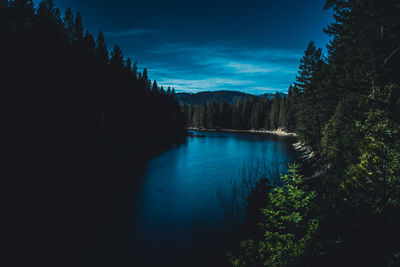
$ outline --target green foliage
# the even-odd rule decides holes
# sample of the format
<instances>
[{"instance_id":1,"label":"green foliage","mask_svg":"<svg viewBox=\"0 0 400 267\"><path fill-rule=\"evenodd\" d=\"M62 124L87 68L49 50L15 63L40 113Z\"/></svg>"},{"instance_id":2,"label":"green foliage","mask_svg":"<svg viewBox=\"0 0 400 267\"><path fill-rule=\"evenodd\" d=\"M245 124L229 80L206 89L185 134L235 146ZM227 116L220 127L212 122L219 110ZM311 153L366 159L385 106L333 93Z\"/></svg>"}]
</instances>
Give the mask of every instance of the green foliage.
<instances>
[{"instance_id":1,"label":"green foliage","mask_svg":"<svg viewBox=\"0 0 400 267\"><path fill-rule=\"evenodd\" d=\"M282 177L283 181L283 186L275 188L266 196L267 200L267 206L261 210L263 217L259 225L264 235L258 239L243 240L240 244L241 249L239 257L230 252L229 256L233 266L293 266L303 258L317 255L321 253L321 244L316 241L316 238L319 227L319 220L315 213L317 205L315 202L316 196L316 191L308 190L304 185L303 178L299 173L299 166L295 165L290 167L289 174Z\"/></svg>"},{"instance_id":2,"label":"green foliage","mask_svg":"<svg viewBox=\"0 0 400 267\"><path fill-rule=\"evenodd\" d=\"M269 115L269 121L271 130L272 129L277 129L278 127L279 121L279 117L280 105L281 99L278 93L276 93L275 97L274 97Z\"/></svg>"},{"instance_id":3,"label":"green foliage","mask_svg":"<svg viewBox=\"0 0 400 267\"><path fill-rule=\"evenodd\" d=\"M282 125L286 130L287 128L287 123L288 125L287 117L288 107L287 98L288 97L284 96L280 104L279 116L278 121L278 125Z\"/></svg>"},{"instance_id":4,"label":"green foliage","mask_svg":"<svg viewBox=\"0 0 400 267\"><path fill-rule=\"evenodd\" d=\"M384 88L373 87L366 101L370 108L366 114L366 119L362 122L357 123L357 127L364 133L364 145L361 146L358 161L350 166L341 185L342 189L346 191L346 197L345 201L353 207L356 213L364 213L377 216L391 214L395 213L400 211L400 135L400 123L391 120L390 107L390 100L394 90L398 90L398 87L391 85Z\"/></svg>"},{"instance_id":5,"label":"green foliage","mask_svg":"<svg viewBox=\"0 0 400 267\"><path fill-rule=\"evenodd\" d=\"M185 117L189 120L185 123L188 127L205 128L219 128L244 130L255 129L257 130L262 129L274 130L279 128L294 131L296 123L294 115L295 99L294 95L282 96L277 92L271 100L268 96L260 97L252 96L245 100L236 102L231 104L223 100L219 101L213 101L196 105L190 105L190 108L185 109L186 114Z\"/></svg>"},{"instance_id":6,"label":"green foliage","mask_svg":"<svg viewBox=\"0 0 400 267\"><path fill-rule=\"evenodd\" d=\"M297 82L294 84L299 91L301 97L297 103L299 112L296 114L297 118L297 132L301 141L307 145L313 148L316 152L320 152L321 130L323 123L322 114L324 102L321 98L323 95L324 88L322 85L322 81L323 77L322 74L325 67L325 64L322 58L322 50L316 48L314 42L310 42L301 61L299 69L299 74L296 78Z\"/></svg>"},{"instance_id":7,"label":"green foliage","mask_svg":"<svg viewBox=\"0 0 400 267\"><path fill-rule=\"evenodd\" d=\"M390 266L395 266L400 250L398 239L400 232L400 77L400 6L398 0L327 0L325 8L333 9L334 20L324 31L332 37L326 60L321 54L321 49L317 49L313 42L309 44L300 63L299 72L295 86L290 88L287 99L280 104L279 123L287 129L295 129L301 141L312 149L317 155L307 166L315 172L308 180L309 189L300 184L288 182L268 195L267 206L263 211L263 220L259 221L265 236L243 241L238 256L231 254L230 258L233 266ZM265 121L268 128L276 128L276 117L277 103L272 103ZM319 256L320 243L327 250Z\"/></svg>"},{"instance_id":8,"label":"green foliage","mask_svg":"<svg viewBox=\"0 0 400 267\"><path fill-rule=\"evenodd\" d=\"M255 95L237 91L220 90L222 91L207 91L195 93L177 93L176 96L179 100L181 104L197 105L203 102L207 104L213 102L219 102L223 101L229 104L233 104L237 102L242 102L251 99ZM275 97L275 93L266 93L257 97L262 98L266 97L271 100ZM283 93L280 93L281 98L283 95Z\"/></svg>"},{"instance_id":9,"label":"green foliage","mask_svg":"<svg viewBox=\"0 0 400 267\"><path fill-rule=\"evenodd\" d=\"M206 116L207 108L205 104L203 103L199 105L194 112L193 119L193 126L197 127L198 128L204 128L206 125L205 121L207 117Z\"/></svg>"},{"instance_id":10,"label":"green foliage","mask_svg":"<svg viewBox=\"0 0 400 267\"><path fill-rule=\"evenodd\" d=\"M359 146L362 141L360 137L362 134L355 124L354 116L359 118L360 114L354 114L359 112L357 108L359 99L355 95L350 94L339 103L334 114L325 126L322 135L322 155L328 158L328 160L338 168L342 170L347 166L355 161L359 155Z\"/></svg>"}]
</instances>

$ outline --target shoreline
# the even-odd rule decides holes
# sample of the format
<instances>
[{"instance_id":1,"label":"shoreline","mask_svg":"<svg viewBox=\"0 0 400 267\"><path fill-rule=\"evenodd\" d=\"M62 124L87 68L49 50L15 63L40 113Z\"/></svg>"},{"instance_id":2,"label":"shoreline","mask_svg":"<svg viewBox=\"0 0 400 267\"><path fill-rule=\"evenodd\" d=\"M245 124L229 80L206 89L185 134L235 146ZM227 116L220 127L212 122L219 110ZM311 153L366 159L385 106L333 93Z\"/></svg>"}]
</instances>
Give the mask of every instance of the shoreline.
<instances>
[{"instance_id":1,"label":"shoreline","mask_svg":"<svg viewBox=\"0 0 400 267\"><path fill-rule=\"evenodd\" d=\"M273 130L246 130L226 129L210 129L200 128L190 127L186 129L189 130L193 130L207 132L222 132L241 133L252 133L267 134L271 134L279 136L286 136L297 137L296 133L292 133L286 132L281 129Z\"/></svg>"},{"instance_id":2,"label":"shoreline","mask_svg":"<svg viewBox=\"0 0 400 267\"><path fill-rule=\"evenodd\" d=\"M301 159L305 161L312 160L316 156L315 152L311 150L308 146L306 146L300 142L299 142L292 144L293 148L299 153L300 153L300 155L299 159Z\"/></svg>"}]
</instances>

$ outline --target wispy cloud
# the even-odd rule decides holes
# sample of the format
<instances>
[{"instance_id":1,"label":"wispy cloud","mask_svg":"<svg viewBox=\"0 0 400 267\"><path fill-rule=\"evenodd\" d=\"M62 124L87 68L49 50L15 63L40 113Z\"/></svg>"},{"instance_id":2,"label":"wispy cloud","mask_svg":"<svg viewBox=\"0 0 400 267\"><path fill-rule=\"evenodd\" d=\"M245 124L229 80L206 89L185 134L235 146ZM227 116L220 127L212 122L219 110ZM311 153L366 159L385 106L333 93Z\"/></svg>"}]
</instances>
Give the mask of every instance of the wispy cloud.
<instances>
[{"instance_id":1,"label":"wispy cloud","mask_svg":"<svg viewBox=\"0 0 400 267\"><path fill-rule=\"evenodd\" d=\"M235 71L236 69L236 73L266 73L275 72L281 70L278 68L268 68L256 65L257 64L251 64L235 62L231 62L226 65L226 66L234 69Z\"/></svg>"},{"instance_id":2,"label":"wispy cloud","mask_svg":"<svg viewBox=\"0 0 400 267\"><path fill-rule=\"evenodd\" d=\"M183 91L198 92L196 91L234 90L250 92L256 94L279 91L286 91L290 84L294 82L302 51L297 51L263 47L256 47L252 44L220 42L201 46L197 45L171 43L156 47L148 51L148 60L141 63L147 67L151 77L157 80L160 85L173 87L178 91Z\"/></svg>"},{"instance_id":3,"label":"wispy cloud","mask_svg":"<svg viewBox=\"0 0 400 267\"><path fill-rule=\"evenodd\" d=\"M248 81L244 80L233 79L225 78L206 78L204 79L196 79L192 80L188 79L169 79L163 80L159 83L164 86L172 86L178 91L210 91L227 89L233 87L239 87L248 85Z\"/></svg>"},{"instance_id":4,"label":"wispy cloud","mask_svg":"<svg viewBox=\"0 0 400 267\"><path fill-rule=\"evenodd\" d=\"M142 35L150 34L154 34L159 33L159 31L151 29L129 29L131 30L113 31L105 31L104 34L109 37L132 37Z\"/></svg>"}]
</instances>

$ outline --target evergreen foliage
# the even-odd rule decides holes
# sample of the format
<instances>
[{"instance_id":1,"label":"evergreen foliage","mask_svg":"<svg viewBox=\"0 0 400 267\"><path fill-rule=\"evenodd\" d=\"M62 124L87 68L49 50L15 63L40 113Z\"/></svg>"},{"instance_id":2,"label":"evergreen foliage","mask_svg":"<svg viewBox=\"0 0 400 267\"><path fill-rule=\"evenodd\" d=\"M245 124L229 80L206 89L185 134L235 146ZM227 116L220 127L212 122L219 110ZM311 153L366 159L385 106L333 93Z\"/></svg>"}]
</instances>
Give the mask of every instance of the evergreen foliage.
<instances>
[{"instance_id":1,"label":"evergreen foliage","mask_svg":"<svg viewBox=\"0 0 400 267\"><path fill-rule=\"evenodd\" d=\"M137 64L125 56L117 45L110 52L101 31L96 38L84 29L81 15L67 8L63 17L52 0L44 0L35 9L32 0L0 0L0 49L3 53L0 63L5 137L7 144L4 149L10 164L4 164L10 170L1 187L5 210L3 229L18 229L1 235L8 248L3 254L15 265L25 266L21 254L31 263L55 266L63 259L62 265L88 266L88 254L104 265L95 238L103 233L98 221L110 226L114 217L122 216L118 207L128 199L131 176L126 174L151 154L180 140L185 134L185 127L243 129L282 129L297 133L301 142L315 152L315 175L304 179L296 166L291 167L289 175L283 177L283 186L255 188L251 196L260 191L265 195L261 204L257 234L244 239L228 256L233 266L398 266L400 251L400 107L400 4L398 0L327 0L325 8L334 10L334 21L324 31L332 37L326 58L313 42L309 43L301 60L296 83L289 88L288 95L258 97L228 94L230 100L202 101L180 107L173 88L159 88L157 82L150 80L147 68L138 73ZM112 259L111 266L119 259Z\"/></svg>"},{"instance_id":2,"label":"evergreen foliage","mask_svg":"<svg viewBox=\"0 0 400 267\"><path fill-rule=\"evenodd\" d=\"M289 131L295 129L295 120L293 108L295 101L291 92L288 96L276 93L272 100L267 96L261 98L254 96L245 100L235 102L231 104L223 100L210 102L206 103L204 102L198 105L191 105L187 108L184 103L182 110L186 115L187 120L186 123L187 127L191 127L207 129L211 128L216 129L230 129L247 130L251 129L258 130L262 129L273 130L280 128Z\"/></svg>"},{"instance_id":3,"label":"evergreen foliage","mask_svg":"<svg viewBox=\"0 0 400 267\"><path fill-rule=\"evenodd\" d=\"M300 262L305 256L318 255L320 244L315 241L319 225L318 217L313 213L316 207L315 199L316 191L308 190L303 186L303 178L299 173L299 166L294 165L290 167L289 174L282 177L283 185L271 190L265 197L266 207L261 210L262 218L259 226L263 234L241 242L240 246L243 251L242 256L236 257L230 254L231 261L233 266L294 266Z\"/></svg>"},{"instance_id":4,"label":"evergreen foliage","mask_svg":"<svg viewBox=\"0 0 400 267\"><path fill-rule=\"evenodd\" d=\"M400 171L399 167L400 113L400 3L396 0L327 0L325 7L334 11L334 21L324 31L333 37L328 47L327 58L322 57L320 49L316 48L313 42L309 44L301 61L297 81L289 90L285 107L280 109L279 124L286 120L294 123L283 127L295 130L301 142L315 152L313 164L305 163L316 172L305 180L294 190L285 186L273 190L266 197L266 208L262 210L264 216L271 214L265 223L265 217L261 222L263 236L244 241L230 256L233 266L398 266L400 250L398 239L400 235L399 209L400 205ZM296 213L303 220L303 215L311 214L312 221L302 221L293 227L291 214L294 205L299 208L304 200L309 200L307 208ZM306 195L294 200L291 194L299 190ZM267 122L274 127L276 117L271 113ZM298 231L302 228L307 230L299 238ZM278 221L285 215L288 221Z\"/></svg>"},{"instance_id":5,"label":"evergreen foliage","mask_svg":"<svg viewBox=\"0 0 400 267\"><path fill-rule=\"evenodd\" d=\"M24 0L2 1L0 3L0 50L2 54L0 65L2 96L2 119L5 145L3 151L7 158L6 169L1 180L1 187L3 218L2 241L5 245L0 266L55 266L59 265L84 266L111 266L124 259L114 259L106 264L105 243L117 243L110 237L105 237L106 242L99 242L97 237L103 236L106 225L117 230L118 226L111 227L119 217L121 221L129 221L131 216L124 214L124 206L131 193L129 189L138 169L149 156L181 140L186 134L183 115L173 93L167 94L157 86L150 90L147 72L138 73L136 65L127 60L117 45L110 55L101 31L95 42L92 34L84 31L80 14L73 14L69 8L62 19L52 0L44 0L35 8L32 1Z\"/></svg>"},{"instance_id":6,"label":"evergreen foliage","mask_svg":"<svg viewBox=\"0 0 400 267\"><path fill-rule=\"evenodd\" d=\"M147 133L142 136L153 136L153 132L164 128L159 127L166 122L172 123L169 128L173 131L162 136L171 138L184 132L182 115L175 99L170 95L163 93L156 83L151 90L149 86L150 82L146 70L138 77L136 65L133 70L130 61L125 61L123 51L116 45L110 55L102 32L100 32L95 43L92 36L88 31L85 36L80 13L75 14L67 7L63 20L60 19L59 11L51 0L44 0L35 10L31 1L8 1L2 8L2 20L9 22L9 27L3 29L2 47L8 48L8 54L2 62L2 68L8 73L4 77L11 96L15 92L27 99L27 103L11 98L14 108L18 107L20 111L27 114L19 119L25 123L39 124L49 118L48 114L36 114L40 109L44 112L52 113L51 117L65 116L53 122L60 122L60 127L71 129L85 127L84 132L88 139L116 144L133 144L136 129ZM118 127L122 127L132 135L119 139L121 133ZM110 136L96 140L99 131L110 132ZM39 129L31 134L39 135L48 129ZM56 128L56 125L49 124L45 128ZM154 109L160 109L164 112L154 112ZM27 62L27 64L18 64L18 62ZM19 80L18 77L27 77ZM144 106L144 102L150 105ZM105 123L110 123L108 127Z\"/></svg>"}]
</instances>

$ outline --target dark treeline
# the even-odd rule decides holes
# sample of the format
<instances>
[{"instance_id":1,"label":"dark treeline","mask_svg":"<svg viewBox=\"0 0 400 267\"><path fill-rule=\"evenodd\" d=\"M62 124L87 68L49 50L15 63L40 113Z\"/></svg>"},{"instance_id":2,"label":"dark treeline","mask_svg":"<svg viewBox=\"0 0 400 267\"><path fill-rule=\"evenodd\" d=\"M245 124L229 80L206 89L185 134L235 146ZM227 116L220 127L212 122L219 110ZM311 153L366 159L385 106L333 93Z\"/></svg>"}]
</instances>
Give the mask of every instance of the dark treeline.
<instances>
[{"instance_id":1,"label":"dark treeline","mask_svg":"<svg viewBox=\"0 0 400 267\"><path fill-rule=\"evenodd\" d=\"M2 254L0 266L78 266L121 265L122 258L116 255L127 248L115 247L131 234L117 221L129 224L130 214L123 207L129 203L130 187L136 171L148 156L180 140L185 134L183 115L171 89L164 90L150 81L146 69L139 74L136 64L124 57L120 48L116 45L110 54L101 31L96 38L83 28L81 15L72 13L68 8L63 16L51 0L42 1L35 9L31 0L0 0L0 45L1 57L0 64L3 118L2 123L7 161L4 165L9 172L1 177L2 227Z\"/></svg>"},{"instance_id":2,"label":"dark treeline","mask_svg":"<svg viewBox=\"0 0 400 267\"><path fill-rule=\"evenodd\" d=\"M177 93L176 96L180 101L181 105L183 103L195 105L205 102L203 103L215 102L224 100L229 103L233 103L238 101L242 101L251 98L253 95L237 91L220 90L222 91L206 91L195 93ZM271 97L271 93L265 96Z\"/></svg>"},{"instance_id":3,"label":"dark treeline","mask_svg":"<svg viewBox=\"0 0 400 267\"><path fill-rule=\"evenodd\" d=\"M196 105L183 105L182 109L185 116L187 127L204 128L208 129L213 128L233 129L246 130L253 129L260 130L258 129L274 130L280 128L290 132L296 130L296 101L299 97L299 90L295 87L290 87L287 95L281 96L278 92L271 100L268 95L261 97L254 96L249 99L240 101L230 104L223 100L207 103L203 103Z\"/></svg>"},{"instance_id":4,"label":"dark treeline","mask_svg":"<svg viewBox=\"0 0 400 267\"><path fill-rule=\"evenodd\" d=\"M260 194L257 188L251 194L259 199L255 204L249 200L247 227L247 237L229 254L232 266L400 266L400 246L398 241L400 237L400 2L396 0L327 0L325 8L333 10L334 20L324 31L332 37L326 58L312 41L308 46L300 63L299 73L294 86L299 93L295 103L295 130L302 144L315 152L312 162L313 175L306 177L300 174L298 166L291 167L291 173L283 178L284 186ZM244 127L254 127L250 124Z\"/></svg>"},{"instance_id":5,"label":"dark treeline","mask_svg":"<svg viewBox=\"0 0 400 267\"><path fill-rule=\"evenodd\" d=\"M109 52L101 31L95 40L91 33L83 31L81 14L72 15L70 8L66 10L65 16L61 18L60 12L51 1L43 1L35 11L31 1L2 1L2 51L7 51L2 57L2 81L10 95L8 103L14 120L20 119L18 125L28 128L17 132L25 134L29 131L29 140L22 138L32 144L31 140L47 143L53 138L57 138L61 135L68 136L67 140L89 143L100 142L116 145L143 145L147 147L148 143L158 142L163 143L182 134L182 117L170 88L166 91L150 81L146 70L138 74L136 65L129 58L125 59L120 48L116 46ZM163 129L164 133L161 137L156 132ZM147 141L137 139L138 134ZM165 131L167 125L170 131Z\"/></svg>"}]
</instances>

